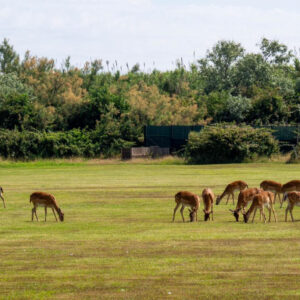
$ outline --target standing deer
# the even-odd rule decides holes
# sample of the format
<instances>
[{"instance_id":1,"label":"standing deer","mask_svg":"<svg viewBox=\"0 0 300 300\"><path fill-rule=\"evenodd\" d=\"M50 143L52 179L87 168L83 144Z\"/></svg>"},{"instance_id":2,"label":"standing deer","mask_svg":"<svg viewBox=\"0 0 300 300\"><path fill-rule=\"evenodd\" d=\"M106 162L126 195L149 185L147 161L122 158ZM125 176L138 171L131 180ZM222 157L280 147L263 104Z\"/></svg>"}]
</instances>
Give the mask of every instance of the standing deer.
<instances>
[{"instance_id":1,"label":"standing deer","mask_svg":"<svg viewBox=\"0 0 300 300\"><path fill-rule=\"evenodd\" d=\"M287 220L288 210L290 213L290 217L291 215L292 222L294 222L294 220L293 216L292 211L295 205L298 206L300 206L300 192L292 191L294 192L289 192L285 193L283 198L283 202L287 200L288 200L288 204L285 213L285 222L287 222Z\"/></svg>"},{"instance_id":2,"label":"standing deer","mask_svg":"<svg viewBox=\"0 0 300 300\"><path fill-rule=\"evenodd\" d=\"M229 200L230 196L232 196L233 203L234 205L234 192L235 190L239 190L240 191L246 189L244 188L248 188L248 186L246 182L239 180L240 181L235 181L227 185L223 193L219 196L217 196L216 203L216 205L220 205L219 204L223 197L224 197L227 195L228 195L226 203L226 206Z\"/></svg>"},{"instance_id":3,"label":"standing deer","mask_svg":"<svg viewBox=\"0 0 300 300\"><path fill-rule=\"evenodd\" d=\"M269 191L274 193L275 195L274 202L276 199L276 195L278 198L280 203L281 203L280 194L282 191L282 184L274 181L269 180L265 180L260 183L260 188L266 191Z\"/></svg>"},{"instance_id":4,"label":"standing deer","mask_svg":"<svg viewBox=\"0 0 300 300\"><path fill-rule=\"evenodd\" d=\"M32 202L34 207L32 209L32 222L34 218L34 213L38 222L38 216L37 218L36 210L38 206L41 206L45 208L45 223L46 221L47 211L47 207L51 208L55 217L56 221L58 221L55 213L54 210L56 211L59 217L60 221L64 222L64 214L58 206L56 201L53 195L47 193L41 192L35 192L30 195L30 202Z\"/></svg>"},{"instance_id":5,"label":"standing deer","mask_svg":"<svg viewBox=\"0 0 300 300\"><path fill-rule=\"evenodd\" d=\"M272 210L274 216L275 222L277 222L277 218L274 209L274 195L272 192L266 191L261 191L260 193L256 194L253 198L252 203L249 209L246 213L243 213L244 218L244 222L247 223L252 212L254 211L252 222L253 223L257 208L258 209L259 208L262 215L264 219L265 224L266 222L266 217L264 211L264 206L265 208L266 206L269 211L269 223L271 220L271 212Z\"/></svg>"},{"instance_id":6,"label":"standing deer","mask_svg":"<svg viewBox=\"0 0 300 300\"><path fill-rule=\"evenodd\" d=\"M183 220L183 222L185 222L183 214L183 209L184 211L185 206L191 207L190 214L191 223L192 222L196 219L197 222L197 212L199 208L200 204L200 200L199 196L193 193L186 191L180 191L175 195L175 199L176 205L174 209L173 218L173 223L174 221L176 212L180 205L182 205L180 212Z\"/></svg>"},{"instance_id":7,"label":"standing deer","mask_svg":"<svg viewBox=\"0 0 300 300\"><path fill-rule=\"evenodd\" d=\"M235 210L229 209L233 214L237 222L239 221L239 213L241 210L245 211L245 207L247 207L248 203L251 202L254 196L254 195L258 194L261 190L257 188L249 188L241 191L240 192L238 197L238 201Z\"/></svg>"},{"instance_id":8,"label":"standing deer","mask_svg":"<svg viewBox=\"0 0 300 300\"><path fill-rule=\"evenodd\" d=\"M0 187L0 198L1 198L3 202L4 208L6 208L5 204L5 200L3 196L1 195L5 192L4 191L2 187Z\"/></svg>"},{"instance_id":9,"label":"standing deer","mask_svg":"<svg viewBox=\"0 0 300 300\"><path fill-rule=\"evenodd\" d=\"M212 216L212 222L213 220L213 206L214 198L215 198L214 194L212 190L208 188L206 188L202 191L202 195L204 207L203 211L204 213L204 221L208 221L206 220L210 219L210 213Z\"/></svg>"},{"instance_id":10,"label":"standing deer","mask_svg":"<svg viewBox=\"0 0 300 300\"><path fill-rule=\"evenodd\" d=\"M300 191L300 180L293 180L291 181L290 181L283 185L282 186L281 192L284 193L292 191ZM280 208L282 208L283 202L282 200Z\"/></svg>"}]
</instances>

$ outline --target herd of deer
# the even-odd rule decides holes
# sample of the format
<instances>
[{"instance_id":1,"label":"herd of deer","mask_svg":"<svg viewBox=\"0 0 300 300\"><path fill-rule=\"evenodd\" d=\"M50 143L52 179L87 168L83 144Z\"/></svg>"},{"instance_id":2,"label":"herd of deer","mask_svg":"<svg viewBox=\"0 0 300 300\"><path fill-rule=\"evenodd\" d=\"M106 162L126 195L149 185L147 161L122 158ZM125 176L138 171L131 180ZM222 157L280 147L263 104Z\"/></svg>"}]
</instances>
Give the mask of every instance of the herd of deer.
<instances>
[{"instance_id":1,"label":"herd of deer","mask_svg":"<svg viewBox=\"0 0 300 300\"><path fill-rule=\"evenodd\" d=\"M252 212L253 212L252 222L254 221L256 210L260 208L260 215L266 223L266 217L264 211L265 206L269 211L269 223L271 220L271 211L273 214L276 223L277 219L274 209L275 200L277 195L280 203L280 208L282 207L284 200L288 202L285 214L285 221L287 221L287 215L289 211L293 222L294 222L292 211L295 205L300 206L300 180L293 180L283 185L274 181L267 180L260 183L260 188L249 188L246 182L242 181L236 181L227 185L223 193L216 198L216 204L217 206L226 195L227 197L226 205L228 202L231 195L234 205L234 192L238 189L240 191L237 204L235 210L230 210L233 214L237 222L239 221L239 213L242 211L245 223L247 223ZM185 207L189 207L190 222L197 221L197 213L200 206L200 197L193 193L186 191L180 191L175 196L176 205L174 209L173 218L174 223L176 212L180 205L182 206L180 212L184 223L184 220L183 212ZM204 219L206 222L211 216L213 221L213 205L215 197L213 192L210 188L205 188L202 192ZM245 210L248 204L252 203L247 212ZM281 201L280 194L284 193L284 195Z\"/></svg>"},{"instance_id":2,"label":"herd of deer","mask_svg":"<svg viewBox=\"0 0 300 300\"><path fill-rule=\"evenodd\" d=\"M271 210L274 216L275 222L277 222L277 218L274 209L275 200L277 195L281 208L284 201L288 201L287 207L285 213L285 221L287 221L287 215L289 211L293 222L294 222L292 211L295 205L300 206L300 180L293 180L283 185L277 182L268 180L261 182L260 189L256 188L249 188L246 182L242 181L236 181L227 185L223 193L216 198L216 204L217 206L226 195L227 197L226 205L228 202L231 195L234 205L234 193L237 189L240 191L237 204L235 210L230 210L233 214L236 220L239 221L239 213L242 211L245 223L247 223L252 212L253 212L252 222L254 221L256 210L260 208L260 215L263 216L264 222L266 222L266 217L264 211L265 206L269 211L269 223L271 220ZM51 208L57 222L57 218L55 212L56 211L59 217L60 221L64 221L64 214L58 206L56 201L53 195L43 192L35 192L30 195L30 201L33 205L32 212L32 222L34 219L34 214L38 222L36 210L38 206L44 207L45 211L45 222L47 215L47 207ZM173 222L174 222L177 209L181 206L181 215L184 223L184 217L183 213L185 206L190 207L189 217L191 222L198 220L197 215L200 204L200 197L193 193L186 191L180 191L175 196L176 205L173 214ZM205 221L209 220L211 215L213 221L213 206L215 197L213 191L209 188L205 188L202 193L204 218ZM5 209L5 201L3 195L4 192L2 187L0 187L0 197L2 200ZM245 209L250 202L253 202L246 213ZM284 194L283 198L281 201L280 194Z\"/></svg>"}]
</instances>

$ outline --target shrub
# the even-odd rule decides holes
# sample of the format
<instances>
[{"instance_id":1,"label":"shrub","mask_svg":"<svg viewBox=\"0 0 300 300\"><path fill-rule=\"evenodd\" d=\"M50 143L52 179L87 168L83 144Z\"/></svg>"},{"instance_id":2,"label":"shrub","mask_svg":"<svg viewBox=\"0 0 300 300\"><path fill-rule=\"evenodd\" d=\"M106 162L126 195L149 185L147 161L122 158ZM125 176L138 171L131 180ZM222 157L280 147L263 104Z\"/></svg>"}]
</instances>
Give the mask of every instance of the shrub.
<instances>
[{"instance_id":1,"label":"shrub","mask_svg":"<svg viewBox=\"0 0 300 300\"><path fill-rule=\"evenodd\" d=\"M193 163L225 163L242 162L246 160L252 160L257 157L261 156L265 156L269 157L273 154L278 153L279 149L278 143L274 138L269 129L257 129L247 126L240 127L233 125L227 125L222 124L214 126L208 126L199 132L191 132L189 135L188 142L185 151L186 161Z\"/></svg>"},{"instance_id":2,"label":"shrub","mask_svg":"<svg viewBox=\"0 0 300 300\"><path fill-rule=\"evenodd\" d=\"M101 155L106 157L113 156L120 153L122 147L132 146L132 143L127 142L109 132L105 132L105 136L101 136L101 131L97 130L92 131L88 131L76 129L64 132L53 132L49 133L45 132L31 131L24 131L0 129L0 155L5 158L20 159L28 160L38 158L64 158L76 156L87 157L96 157Z\"/></svg>"}]
</instances>

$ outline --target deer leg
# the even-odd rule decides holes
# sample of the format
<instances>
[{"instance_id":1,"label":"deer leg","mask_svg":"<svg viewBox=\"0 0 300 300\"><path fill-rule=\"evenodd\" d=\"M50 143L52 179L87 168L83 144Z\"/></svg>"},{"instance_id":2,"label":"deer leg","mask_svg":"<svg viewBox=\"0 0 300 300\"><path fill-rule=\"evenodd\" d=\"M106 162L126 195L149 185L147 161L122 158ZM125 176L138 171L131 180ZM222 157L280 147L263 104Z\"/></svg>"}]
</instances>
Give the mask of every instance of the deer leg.
<instances>
[{"instance_id":1,"label":"deer leg","mask_svg":"<svg viewBox=\"0 0 300 300\"><path fill-rule=\"evenodd\" d=\"M264 223L266 223L266 218L264 210L264 206L262 206L261 210L262 216L263 214Z\"/></svg>"},{"instance_id":2,"label":"deer leg","mask_svg":"<svg viewBox=\"0 0 300 300\"><path fill-rule=\"evenodd\" d=\"M273 205L271 208L274 216L275 222L277 222L277 218Z\"/></svg>"},{"instance_id":3,"label":"deer leg","mask_svg":"<svg viewBox=\"0 0 300 300\"><path fill-rule=\"evenodd\" d=\"M185 207L182 205L180 212L183 220L183 222L185 222L183 212Z\"/></svg>"},{"instance_id":4,"label":"deer leg","mask_svg":"<svg viewBox=\"0 0 300 300\"><path fill-rule=\"evenodd\" d=\"M36 205L33 210L34 213L36 217L37 221L38 221L37 213L36 212L36 207L37 209Z\"/></svg>"},{"instance_id":5,"label":"deer leg","mask_svg":"<svg viewBox=\"0 0 300 300\"><path fill-rule=\"evenodd\" d=\"M269 215L269 221L267 222L271 222L271 209L272 208L268 207Z\"/></svg>"},{"instance_id":6,"label":"deer leg","mask_svg":"<svg viewBox=\"0 0 300 300\"><path fill-rule=\"evenodd\" d=\"M230 194L228 194L227 201L226 200L226 205L227 205L229 200Z\"/></svg>"},{"instance_id":7,"label":"deer leg","mask_svg":"<svg viewBox=\"0 0 300 300\"><path fill-rule=\"evenodd\" d=\"M56 222L58 222L55 212L53 207L52 206L52 210L56 220Z\"/></svg>"},{"instance_id":8,"label":"deer leg","mask_svg":"<svg viewBox=\"0 0 300 300\"><path fill-rule=\"evenodd\" d=\"M287 216L289 208L289 205L288 205L285 211L285 222L287 222Z\"/></svg>"},{"instance_id":9,"label":"deer leg","mask_svg":"<svg viewBox=\"0 0 300 300\"><path fill-rule=\"evenodd\" d=\"M32 208L32 221L34 221L34 208Z\"/></svg>"},{"instance_id":10,"label":"deer leg","mask_svg":"<svg viewBox=\"0 0 300 300\"><path fill-rule=\"evenodd\" d=\"M257 209L256 207L253 213L252 224L254 221L255 217L257 210Z\"/></svg>"},{"instance_id":11,"label":"deer leg","mask_svg":"<svg viewBox=\"0 0 300 300\"><path fill-rule=\"evenodd\" d=\"M173 215L173 219L172 222L174 222L175 218L175 216L176 212L180 205L180 203L177 203L174 209ZM54 213L54 210L53 211Z\"/></svg>"},{"instance_id":12,"label":"deer leg","mask_svg":"<svg viewBox=\"0 0 300 300\"><path fill-rule=\"evenodd\" d=\"M292 221L293 222L294 222L293 213L292 215L293 205L291 205L289 210L290 212L291 217Z\"/></svg>"},{"instance_id":13,"label":"deer leg","mask_svg":"<svg viewBox=\"0 0 300 300\"><path fill-rule=\"evenodd\" d=\"M283 204L283 197L282 200L280 202L280 208L282 208Z\"/></svg>"},{"instance_id":14,"label":"deer leg","mask_svg":"<svg viewBox=\"0 0 300 300\"><path fill-rule=\"evenodd\" d=\"M3 202L4 208L6 208L5 204L5 200L3 196L1 194L0 196Z\"/></svg>"},{"instance_id":15,"label":"deer leg","mask_svg":"<svg viewBox=\"0 0 300 300\"><path fill-rule=\"evenodd\" d=\"M234 204L234 193L232 193L232 194L233 206Z\"/></svg>"}]
</instances>

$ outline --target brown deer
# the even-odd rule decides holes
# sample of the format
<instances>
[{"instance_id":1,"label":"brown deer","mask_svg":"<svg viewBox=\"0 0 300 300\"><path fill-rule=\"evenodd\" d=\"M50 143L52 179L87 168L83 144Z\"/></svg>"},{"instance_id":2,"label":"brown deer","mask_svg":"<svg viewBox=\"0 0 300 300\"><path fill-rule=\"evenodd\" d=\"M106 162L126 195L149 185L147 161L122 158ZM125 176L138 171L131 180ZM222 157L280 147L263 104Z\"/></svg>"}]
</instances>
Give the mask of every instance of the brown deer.
<instances>
[{"instance_id":1,"label":"brown deer","mask_svg":"<svg viewBox=\"0 0 300 300\"><path fill-rule=\"evenodd\" d=\"M226 203L226 206L229 200L231 194L233 202L234 205L234 192L235 190L239 190L240 191L246 189L244 188L248 188L248 186L246 182L239 180L240 181L235 181L227 185L223 193L219 196L217 196L216 203L216 205L220 205L219 204L223 197L224 197L227 195L228 195Z\"/></svg>"},{"instance_id":2,"label":"brown deer","mask_svg":"<svg viewBox=\"0 0 300 300\"><path fill-rule=\"evenodd\" d=\"M276 223L277 219L274 208L274 202L275 202L273 193L268 191L261 191L261 192L255 195L254 195L251 206L250 207L246 213L243 212L244 220L245 223L247 223L252 212L254 211L252 222L253 223L257 208L258 209L259 208L262 215L264 219L265 224L266 222L266 218L264 210L265 205L269 211L269 223L271 220L271 212L272 210L274 217Z\"/></svg>"},{"instance_id":3,"label":"brown deer","mask_svg":"<svg viewBox=\"0 0 300 300\"><path fill-rule=\"evenodd\" d=\"M300 180L293 180L288 182L283 185L282 186L281 192L284 193L292 191L300 191ZM283 202L282 200L280 208L282 208Z\"/></svg>"},{"instance_id":4,"label":"brown deer","mask_svg":"<svg viewBox=\"0 0 300 300\"><path fill-rule=\"evenodd\" d=\"M38 222L38 216L37 218L36 210L38 206L41 206L45 208L45 223L46 221L47 211L47 207L51 208L55 217L56 221L58 221L55 213L54 210L56 211L59 217L60 221L64 222L64 214L58 206L56 201L53 195L47 193L41 192L35 192L30 195L30 202L32 202L34 207L32 209L32 222L34 218L34 213Z\"/></svg>"},{"instance_id":5,"label":"brown deer","mask_svg":"<svg viewBox=\"0 0 300 300\"><path fill-rule=\"evenodd\" d=\"M261 189L255 188L250 188L240 191L238 198L238 201L235 210L229 209L233 214L237 222L239 221L239 213L241 210L245 211L245 207L247 207L248 203L252 201L253 197L261 191Z\"/></svg>"},{"instance_id":6,"label":"brown deer","mask_svg":"<svg viewBox=\"0 0 300 300\"><path fill-rule=\"evenodd\" d=\"M5 204L5 200L3 196L2 196L4 192L4 191L2 187L0 187L0 198L1 198L3 202L4 208L6 208Z\"/></svg>"},{"instance_id":7,"label":"brown deer","mask_svg":"<svg viewBox=\"0 0 300 300\"><path fill-rule=\"evenodd\" d=\"M260 188L266 191L269 191L274 193L275 195L274 201L276 200L276 196L278 197L280 204L281 202L280 195L282 188L282 184L274 181L269 180L265 180L260 183Z\"/></svg>"},{"instance_id":8,"label":"brown deer","mask_svg":"<svg viewBox=\"0 0 300 300\"><path fill-rule=\"evenodd\" d=\"M287 200L288 200L288 204L285 213L285 222L287 222L287 220L288 210L290 213L290 217L291 215L292 222L294 222L294 220L293 216L292 211L295 205L298 206L300 206L300 192L292 191L293 192L288 192L284 194L283 201L283 202Z\"/></svg>"},{"instance_id":9,"label":"brown deer","mask_svg":"<svg viewBox=\"0 0 300 300\"><path fill-rule=\"evenodd\" d=\"M174 221L176 212L180 205L182 205L180 212L183 220L183 222L185 222L184 218L183 213L184 208L187 206L191 208L190 213L190 218L192 223L196 218L196 222L197 220L197 212L199 208L200 204L200 200L199 196L193 193L186 191L180 191L175 195L175 199L176 205L174 209L173 218L173 223Z\"/></svg>"},{"instance_id":10,"label":"brown deer","mask_svg":"<svg viewBox=\"0 0 300 300\"><path fill-rule=\"evenodd\" d=\"M212 217L212 222L213 220L213 206L214 198L215 198L214 194L212 190L208 188L205 188L202 192L202 196L204 207L203 211L204 213L204 221L208 221L206 220L210 219L210 213Z\"/></svg>"}]
</instances>

